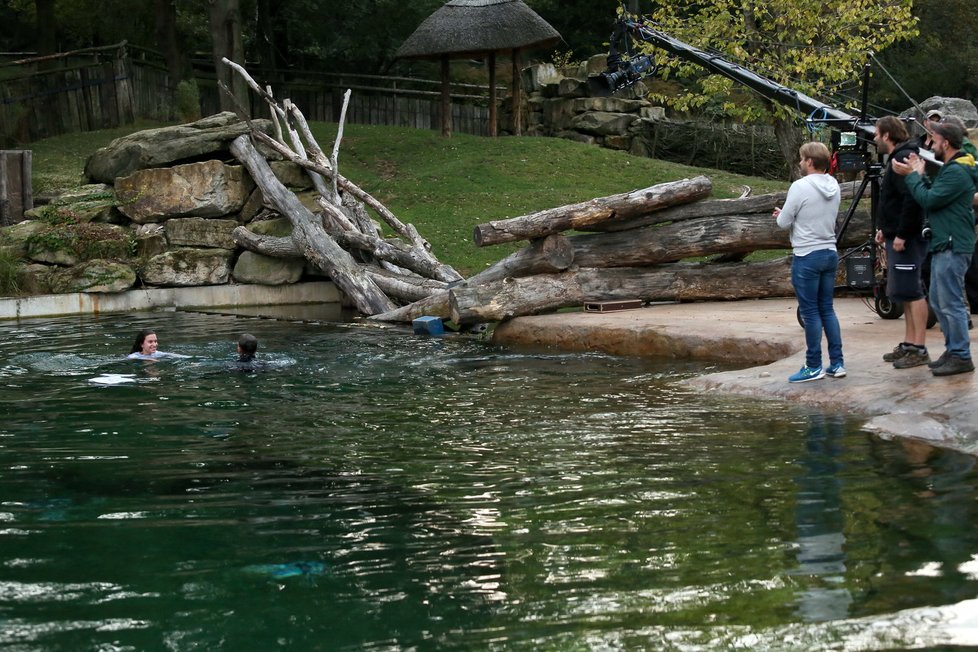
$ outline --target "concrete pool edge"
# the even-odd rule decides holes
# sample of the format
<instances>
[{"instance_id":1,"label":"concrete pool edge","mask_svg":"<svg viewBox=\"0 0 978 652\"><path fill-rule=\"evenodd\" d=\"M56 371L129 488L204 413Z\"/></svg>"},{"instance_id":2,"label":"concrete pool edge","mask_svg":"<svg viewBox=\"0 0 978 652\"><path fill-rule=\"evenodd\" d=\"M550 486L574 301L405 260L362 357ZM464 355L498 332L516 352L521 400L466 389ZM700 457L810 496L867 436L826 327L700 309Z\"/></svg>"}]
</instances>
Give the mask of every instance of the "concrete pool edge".
<instances>
[{"instance_id":1,"label":"concrete pool edge","mask_svg":"<svg viewBox=\"0 0 978 652\"><path fill-rule=\"evenodd\" d=\"M136 289L120 293L77 293L0 299L0 320L110 313L124 313L150 310L160 308L187 308L318 303L341 303L343 296L333 282L324 281L275 286L244 284L186 287Z\"/></svg>"},{"instance_id":2,"label":"concrete pool edge","mask_svg":"<svg viewBox=\"0 0 978 652\"><path fill-rule=\"evenodd\" d=\"M694 377L685 382L703 391L782 401L837 410L866 417L865 429L885 437L908 438L978 456L978 376L974 373L942 378L934 377L926 366L897 371L880 357L903 339L903 320L881 320L861 298L837 298L836 309L842 328L847 377L792 385L786 379L804 364L804 335L796 319L796 302L793 298L655 305L639 309L605 313L575 312L516 318L497 327L492 340L499 343L540 345L580 351L595 350L613 354L712 360L744 364L745 368ZM943 352L943 337L936 327L927 333L932 358Z\"/></svg>"}]
</instances>

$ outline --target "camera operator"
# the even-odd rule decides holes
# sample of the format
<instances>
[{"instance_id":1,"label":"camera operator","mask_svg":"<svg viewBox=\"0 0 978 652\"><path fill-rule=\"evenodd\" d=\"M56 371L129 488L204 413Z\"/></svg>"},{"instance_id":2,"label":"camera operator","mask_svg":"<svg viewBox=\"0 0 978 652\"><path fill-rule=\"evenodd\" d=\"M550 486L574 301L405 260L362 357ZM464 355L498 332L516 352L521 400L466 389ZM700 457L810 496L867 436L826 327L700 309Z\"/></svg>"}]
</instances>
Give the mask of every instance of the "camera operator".
<instances>
[{"instance_id":1,"label":"camera operator","mask_svg":"<svg viewBox=\"0 0 978 652\"><path fill-rule=\"evenodd\" d=\"M922 281L922 270L927 254L927 242L922 234L923 221L921 208L908 193L905 178L894 171L888 164L881 179L878 218L880 227L875 235L876 243L885 246L887 264L886 291L891 301L904 304L905 328L904 340L891 351L883 355L883 359L899 369L923 365L931 362L925 344L928 308ZM905 161L910 154L916 154L918 150L903 122L894 116L887 116L877 121L875 139L878 153L889 155L889 161Z\"/></svg>"},{"instance_id":2,"label":"camera operator","mask_svg":"<svg viewBox=\"0 0 978 652\"><path fill-rule=\"evenodd\" d=\"M926 211L933 234L929 248L932 255L929 299L939 320L945 343L945 350L938 361L929 364L935 377L975 371L970 348L964 278L969 267L976 243L975 222L972 205L978 178L975 157L960 151L965 133L959 126L949 123L939 123L931 126L935 154L944 164L932 180L924 176L925 161L912 153L905 162L894 161L890 164L895 172L906 177L907 189L916 202Z\"/></svg>"}]
</instances>

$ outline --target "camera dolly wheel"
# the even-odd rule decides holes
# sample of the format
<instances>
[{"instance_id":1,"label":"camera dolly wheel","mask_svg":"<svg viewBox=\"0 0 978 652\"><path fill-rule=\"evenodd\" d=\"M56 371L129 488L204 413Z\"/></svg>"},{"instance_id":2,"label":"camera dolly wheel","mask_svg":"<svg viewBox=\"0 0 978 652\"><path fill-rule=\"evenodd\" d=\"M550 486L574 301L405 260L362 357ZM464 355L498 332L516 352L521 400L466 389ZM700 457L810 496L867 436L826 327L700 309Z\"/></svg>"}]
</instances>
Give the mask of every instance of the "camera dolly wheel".
<instances>
[{"instance_id":1,"label":"camera dolly wheel","mask_svg":"<svg viewBox=\"0 0 978 652\"><path fill-rule=\"evenodd\" d=\"M891 320L899 319L903 315L904 311L903 304L892 302L884 291L877 294L875 298L875 310L882 319Z\"/></svg>"}]
</instances>

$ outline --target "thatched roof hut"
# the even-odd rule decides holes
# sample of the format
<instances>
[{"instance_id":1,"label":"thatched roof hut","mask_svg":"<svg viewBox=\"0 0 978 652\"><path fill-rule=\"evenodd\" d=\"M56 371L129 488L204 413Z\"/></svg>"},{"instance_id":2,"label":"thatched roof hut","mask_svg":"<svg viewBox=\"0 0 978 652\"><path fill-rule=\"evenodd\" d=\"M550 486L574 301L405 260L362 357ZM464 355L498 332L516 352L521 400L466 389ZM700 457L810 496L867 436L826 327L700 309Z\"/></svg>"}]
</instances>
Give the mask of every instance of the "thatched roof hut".
<instances>
[{"instance_id":1,"label":"thatched roof hut","mask_svg":"<svg viewBox=\"0 0 978 652\"><path fill-rule=\"evenodd\" d=\"M450 0L426 19L401 46L396 53L397 58L416 59L438 59L442 61L442 134L451 135L450 103L448 85L448 61L453 58L485 58L489 60L490 82L490 132L495 136L496 122L495 73L495 56L498 51L511 51L513 62L513 88L515 128L518 134L521 129L517 117L520 91L519 50L553 45L561 39L560 34L521 0Z\"/></svg>"}]
</instances>

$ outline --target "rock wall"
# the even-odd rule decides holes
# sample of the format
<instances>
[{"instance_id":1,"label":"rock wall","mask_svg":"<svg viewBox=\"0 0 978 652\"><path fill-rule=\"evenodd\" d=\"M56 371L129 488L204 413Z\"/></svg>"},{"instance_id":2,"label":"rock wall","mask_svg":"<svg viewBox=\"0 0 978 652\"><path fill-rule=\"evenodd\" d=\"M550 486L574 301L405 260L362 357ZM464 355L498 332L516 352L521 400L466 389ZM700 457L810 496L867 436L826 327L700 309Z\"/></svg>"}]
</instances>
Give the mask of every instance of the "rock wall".
<instances>
[{"instance_id":1,"label":"rock wall","mask_svg":"<svg viewBox=\"0 0 978 652\"><path fill-rule=\"evenodd\" d=\"M622 90L612 97L591 97L587 79L606 70L606 55L598 55L583 63L558 69L552 64L538 64L523 70L523 86L527 94L522 124L526 125L525 135L555 137L628 152L634 155L664 159L686 164L722 169L737 173L775 178L783 177L785 165L772 127L679 119L669 116L664 107L655 105L645 99L648 90L642 81ZM505 102L500 121L503 133L512 132L511 102Z\"/></svg>"},{"instance_id":2,"label":"rock wall","mask_svg":"<svg viewBox=\"0 0 978 652\"><path fill-rule=\"evenodd\" d=\"M25 214L25 221L0 229L0 251L22 262L15 281L20 294L115 293L138 287L189 287L241 283L271 285L289 284L323 276L300 260L272 258L238 249L231 234L240 224L263 234L289 235L290 223L268 209L245 168L225 161L234 161L227 149L230 140L242 133L242 124L230 114L220 114L192 124L137 133L118 140L92 155L85 167L91 184L58 196L37 198L37 206ZM300 166L278 160L271 167L282 182L300 194L312 187ZM139 153L153 150L157 142L166 142L165 151L155 150L152 156Z\"/></svg>"}]
</instances>

